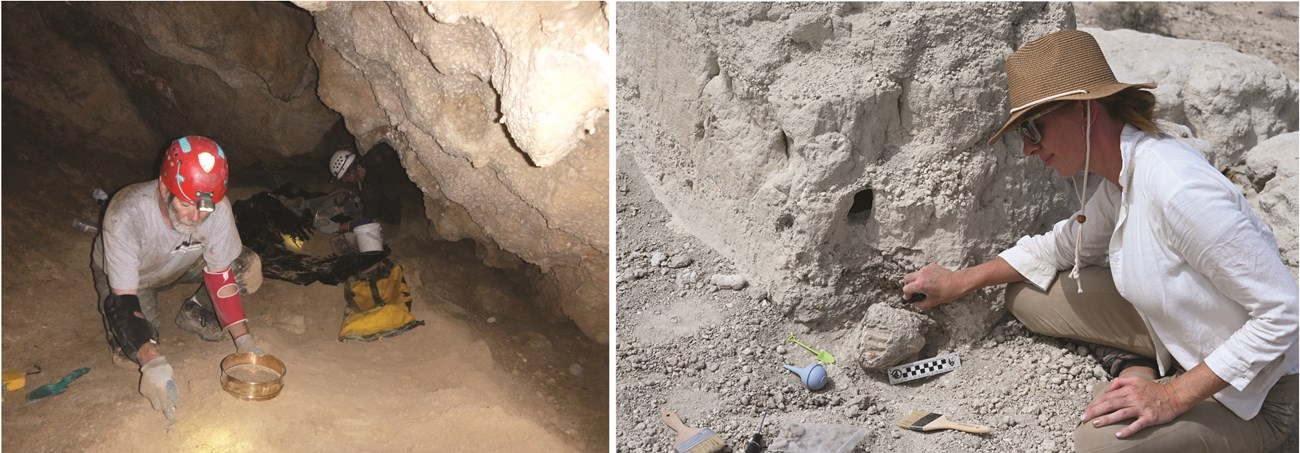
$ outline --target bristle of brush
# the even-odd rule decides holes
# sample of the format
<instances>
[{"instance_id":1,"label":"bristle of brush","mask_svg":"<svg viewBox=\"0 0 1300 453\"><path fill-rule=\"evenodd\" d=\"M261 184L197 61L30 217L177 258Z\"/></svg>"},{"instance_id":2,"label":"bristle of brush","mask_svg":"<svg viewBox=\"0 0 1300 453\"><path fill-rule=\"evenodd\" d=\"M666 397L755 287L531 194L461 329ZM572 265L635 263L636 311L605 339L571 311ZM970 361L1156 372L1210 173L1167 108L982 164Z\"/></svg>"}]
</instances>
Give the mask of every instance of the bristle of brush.
<instances>
[{"instance_id":1,"label":"bristle of brush","mask_svg":"<svg viewBox=\"0 0 1300 453\"><path fill-rule=\"evenodd\" d=\"M929 414L929 412L921 411L915 411L910 414L899 421L897 425L901 428L911 429L912 425L914 424L923 417Z\"/></svg>"},{"instance_id":2,"label":"bristle of brush","mask_svg":"<svg viewBox=\"0 0 1300 453\"><path fill-rule=\"evenodd\" d=\"M723 440L710 429L706 429L686 441L678 445L676 449L680 453L713 453L721 451L725 446Z\"/></svg>"},{"instance_id":3,"label":"bristle of brush","mask_svg":"<svg viewBox=\"0 0 1300 453\"><path fill-rule=\"evenodd\" d=\"M930 413L922 411L916 411L911 414L900 421L898 425L899 427L916 431L924 431L924 427L942 416L942 414Z\"/></svg>"}]
</instances>

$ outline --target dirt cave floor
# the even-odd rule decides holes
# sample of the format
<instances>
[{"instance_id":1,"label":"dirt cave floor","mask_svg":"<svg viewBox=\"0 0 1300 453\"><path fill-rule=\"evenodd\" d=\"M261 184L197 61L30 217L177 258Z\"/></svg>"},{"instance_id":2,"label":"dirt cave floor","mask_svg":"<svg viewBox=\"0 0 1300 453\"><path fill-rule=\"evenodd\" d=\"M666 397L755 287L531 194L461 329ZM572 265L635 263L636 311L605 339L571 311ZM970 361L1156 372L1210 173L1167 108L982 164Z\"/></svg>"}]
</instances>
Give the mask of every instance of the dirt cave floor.
<instances>
[{"instance_id":1,"label":"dirt cave floor","mask_svg":"<svg viewBox=\"0 0 1300 453\"><path fill-rule=\"evenodd\" d=\"M270 401L244 402L223 391L218 380L220 359L235 350L231 341L205 342L175 326L173 321L181 300L194 292L195 286L183 285L160 293L161 346L174 369L180 392L177 423L169 429L165 418L138 394L139 371L113 364L107 346L88 265L92 235L72 228L74 218L91 219L97 214L90 192L105 183L101 171L30 158L37 152L6 144L3 211L3 369L18 370L39 366L44 372L29 377L26 389L3 393L3 450L11 451L604 451L608 443L608 349L585 338L570 321L554 319L535 306L521 272L487 268L476 258L473 242L439 242L428 239L419 205L408 207L400 234L390 242L394 258L403 265L414 297L413 315L428 323L398 336L374 342L338 342L337 335L345 304L342 287L317 283L304 286L268 278L258 292L243 299L250 325L265 350L283 360L287 368L282 394ZM82 366L92 371L73 383L65 393L36 403L24 401L25 394Z\"/></svg>"},{"instance_id":2,"label":"dirt cave floor","mask_svg":"<svg viewBox=\"0 0 1300 453\"><path fill-rule=\"evenodd\" d=\"M670 214L657 202L631 156L623 152L617 162L618 273L617 288L617 452L671 452L677 437L660 419L661 410L674 410L688 427L713 429L733 451L742 451L766 412L765 438L769 441L789 436L802 424L833 424L861 428L865 435L853 452L1073 452L1073 431L1095 385L1108 381L1102 368L1083 345L1032 334L1009 314L980 341L937 352L959 354L962 366L951 372L891 386L883 373L868 373L856 367L825 365L831 382L822 391L810 392L784 365L803 367L817 363L813 354L784 340L793 333L806 344L843 358L855 352L837 347L849 342L846 333L812 332L788 319L759 289L725 290L708 283L712 274L736 274L728 261L691 236L674 229ZM993 427L991 434L977 435L948 430L923 433L900 429L896 424L914 411L940 413L952 421ZM1296 452L1295 432L1277 452Z\"/></svg>"}]
</instances>

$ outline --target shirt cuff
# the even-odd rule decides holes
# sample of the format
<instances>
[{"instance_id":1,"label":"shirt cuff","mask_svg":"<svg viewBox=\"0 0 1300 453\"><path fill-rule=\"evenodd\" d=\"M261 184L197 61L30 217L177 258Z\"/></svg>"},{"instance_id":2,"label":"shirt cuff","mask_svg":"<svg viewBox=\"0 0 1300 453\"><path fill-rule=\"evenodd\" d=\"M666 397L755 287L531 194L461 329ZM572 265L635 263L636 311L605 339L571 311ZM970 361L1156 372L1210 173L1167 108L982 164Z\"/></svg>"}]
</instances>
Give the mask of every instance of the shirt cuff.
<instances>
[{"instance_id":1,"label":"shirt cuff","mask_svg":"<svg viewBox=\"0 0 1300 453\"><path fill-rule=\"evenodd\" d=\"M1244 390L1254 377L1256 373L1251 372L1249 363L1241 360L1231 353L1225 345L1221 345L1212 352L1204 361L1209 369L1239 392Z\"/></svg>"},{"instance_id":2,"label":"shirt cuff","mask_svg":"<svg viewBox=\"0 0 1300 453\"><path fill-rule=\"evenodd\" d=\"M1037 259L1021 247L1014 247L1003 252L998 255L1041 291L1046 291L1058 274L1058 270L1046 263Z\"/></svg>"}]
</instances>

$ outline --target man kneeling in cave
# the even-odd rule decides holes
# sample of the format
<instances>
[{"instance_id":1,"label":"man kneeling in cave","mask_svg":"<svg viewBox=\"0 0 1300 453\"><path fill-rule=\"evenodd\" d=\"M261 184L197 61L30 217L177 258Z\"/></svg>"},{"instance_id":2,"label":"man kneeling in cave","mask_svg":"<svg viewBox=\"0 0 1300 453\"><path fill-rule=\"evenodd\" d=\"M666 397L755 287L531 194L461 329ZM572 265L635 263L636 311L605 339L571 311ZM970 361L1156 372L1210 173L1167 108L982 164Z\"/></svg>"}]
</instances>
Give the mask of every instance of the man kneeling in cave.
<instances>
[{"instance_id":1,"label":"man kneeling in cave","mask_svg":"<svg viewBox=\"0 0 1300 453\"><path fill-rule=\"evenodd\" d=\"M219 341L228 333L239 352L263 353L247 328L240 295L255 292L262 280L258 255L242 246L229 201L224 199L228 178L228 165L223 150L211 139L190 135L173 141L166 151L158 179L129 185L118 192L107 207L102 232L94 242L91 267L110 346L116 359L123 355L140 366L139 392L172 422L179 397L172 370L158 345L157 292L178 283L200 283L199 289L182 303L175 324L207 341Z\"/></svg>"},{"instance_id":2,"label":"man kneeling in cave","mask_svg":"<svg viewBox=\"0 0 1300 453\"><path fill-rule=\"evenodd\" d=\"M387 231L390 237L401 223L401 183L407 179L396 151L389 144L381 142L360 158L350 150L339 150L332 155L329 164L330 171L335 180L350 184L356 184L359 192L359 203L349 203L349 196L335 202L335 213L326 229L317 229L326 232L339 231L341 240L336 242L335 251L341 254L359 251L367 251L365 237L358 239L357 235L373 234L383 241L381 233Z\"/></svg>"}]
</instances>

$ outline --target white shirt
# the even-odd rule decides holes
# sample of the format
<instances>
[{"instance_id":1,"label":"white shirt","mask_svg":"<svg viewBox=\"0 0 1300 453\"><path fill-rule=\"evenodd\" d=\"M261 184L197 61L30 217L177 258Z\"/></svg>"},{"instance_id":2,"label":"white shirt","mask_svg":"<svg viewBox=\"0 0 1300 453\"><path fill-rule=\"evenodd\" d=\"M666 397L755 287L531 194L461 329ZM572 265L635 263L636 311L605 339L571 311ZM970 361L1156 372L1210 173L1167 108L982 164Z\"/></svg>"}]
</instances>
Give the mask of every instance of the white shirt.
<instances>
[{"instance_id":1,"label":"white shirt","mask_svg":"<svg viewBox=\"0 0 1300 453\"><path fill-rule=\"evenodd\" d=\"M1109 266L1118 292L1135 307L1151 333L1162 374L1175 363L1188 370L1203 362L1230 386L1214 394L1215 399L1246 421L1256 416L1267 393L1282 375L1297 372L1297 310L1300 288L1280 258L1272 230L1255 215L1239 189L1210 165L1202 153L1176 139L1149 135L1127 124L1121 134L1122 167L1119 178L1123 191L1105 179L1086 205L1080 256L1085 264ZM999 255L1033 284L1045 290L1061 270L1072 267L1077 224L1073 217L1057 223L1049 233L1021 238L1016 246ZM1085 293L1089 290L1086 278L1081 284Z\"/></svg>"}]
</instances>

